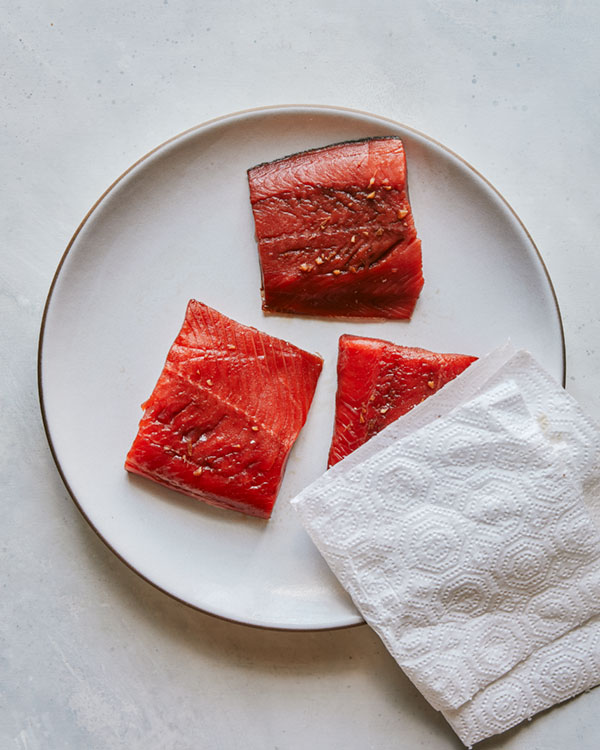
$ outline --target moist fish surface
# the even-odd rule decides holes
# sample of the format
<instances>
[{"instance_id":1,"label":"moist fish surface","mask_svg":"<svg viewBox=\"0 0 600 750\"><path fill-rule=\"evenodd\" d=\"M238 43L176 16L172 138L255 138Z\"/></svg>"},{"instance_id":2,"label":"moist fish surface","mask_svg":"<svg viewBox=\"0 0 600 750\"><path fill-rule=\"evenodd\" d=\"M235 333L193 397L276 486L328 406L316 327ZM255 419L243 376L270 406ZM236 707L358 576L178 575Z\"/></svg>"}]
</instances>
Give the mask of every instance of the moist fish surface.
<instances>
[{"instance_id":1,"label":"moist fish surface","mask_svg":"<svg viewBox=\"0 0 600 750\"><path fill-rule=\"evenodd\" d=\"M321 316L407 319L411 316L423 285L421 250L408 197L406 159L402 141L396 137L382 137L337 144L296 154L276 161L259 165L247 171L262 275L263 311Z\"/></svg>"},{"instance_id":2,"label":"moist fish surface","mask_svg":"<svg viewBox=\"0 0 600 750\"><path fill-rule=\"evenodd\" d=\"M405 347L384 340L348 335L340 336L337 365L338 381L334 430L329 456L328 467L334 465L387 426L448 383L475 361L476 357L460 354L441 354L419 348Z\"/></svg>"},{"instance_id":3,"label":"moist fish surface","mask_svg":"<svg viewBox=\"0 0 600 750\"><path fill-rule=\"evenodd\" d=\"M163 485L214 505L265 518L270 517L282 479L289 452L306 419L322 367L322 359L287 342L236 322L198 301L190 300L183 325L168 354L164 368L150 397L142 406L144 410L138 433L126 458L125 468Z\"/></svg>"}]
</instances>

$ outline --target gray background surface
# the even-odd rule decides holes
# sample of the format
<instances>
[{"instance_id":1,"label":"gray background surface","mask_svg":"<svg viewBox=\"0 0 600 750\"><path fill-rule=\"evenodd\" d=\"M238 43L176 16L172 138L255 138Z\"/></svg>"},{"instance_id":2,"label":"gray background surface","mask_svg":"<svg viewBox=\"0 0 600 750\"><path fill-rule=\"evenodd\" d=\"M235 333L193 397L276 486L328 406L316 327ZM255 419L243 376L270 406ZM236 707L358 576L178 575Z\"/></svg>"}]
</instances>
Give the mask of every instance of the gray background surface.
<instances>
[{"instance_id":1,"label":"gray background surface","mask_svg":"<svg viewBox=\"0 0 600 750\"><path fill-rule=\"evenodd\" d=\"M45 298L57 263L75 228L99 195L131 163L165 139L208 118L249 107L282 103L321 103L354 107L392 118L423 131L460 153L502 192L528 227L549 268L563 312L567 345L567 388L593 417L600 420L599 353L596 347L600 332L597 175L600 171L598 98L600 5L595 2L444 0L361 2L356 0L232 2L49 0L1 4L0 40L2 261L0 267L1 406L0 457L2 572L0 610L0 747L26 750L70 748L280 748L457 748L461 746L441 717L419 696L369 628L310 634L261 631L213 619L169 599L127 569L97 538L70 500L53 465L40 420L35 373L37 337ZM600 689L581 696L480 747L596 750L600 734Z\"/></svg>"}]
</instances>

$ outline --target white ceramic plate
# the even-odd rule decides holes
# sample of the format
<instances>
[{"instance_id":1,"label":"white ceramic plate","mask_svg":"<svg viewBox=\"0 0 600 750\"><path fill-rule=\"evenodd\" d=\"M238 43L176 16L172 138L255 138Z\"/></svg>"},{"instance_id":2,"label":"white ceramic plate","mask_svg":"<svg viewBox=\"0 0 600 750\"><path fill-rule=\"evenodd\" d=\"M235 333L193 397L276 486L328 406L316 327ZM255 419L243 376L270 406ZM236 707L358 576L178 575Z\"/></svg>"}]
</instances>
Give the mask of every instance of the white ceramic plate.
<instances>
[{"instance_id":1,"label":"white ceramic plate","mask_svg":"<svg viewBox=\"0 0 600 750\"><path fill-rule=\"evenodd\" d=\"M333 419L338 335L350 332L440 351L484 354L510 337L515 345L530 349L556 378L564 379L564 351L560 315L546 270L526 230L501 196L465 162L428 137L391 121L364 113L328 107L275 107L238 113L203 124L166 142L136 163L103 195L79 227L61 261L49 295L40 338L40 393L45 424L55 459L69 491L88 521L114 552L147 580L185 603L222 617L259 626L292 629L318 629L348 626L363 621L303 531L288 500L325 469ZM192 296L231 317L324 356L325 364L308 420L292 452L275 511L269 523L211 507L124 472L123 460L136 432L141 402L150 394ZM260 299L260 276L246 176L249 166L301 150L350 139L391 134L403 137L408 159L410 196L423 249L425 286L411 322L355 323L262 315Z\"/></svg>"}]
</instances>

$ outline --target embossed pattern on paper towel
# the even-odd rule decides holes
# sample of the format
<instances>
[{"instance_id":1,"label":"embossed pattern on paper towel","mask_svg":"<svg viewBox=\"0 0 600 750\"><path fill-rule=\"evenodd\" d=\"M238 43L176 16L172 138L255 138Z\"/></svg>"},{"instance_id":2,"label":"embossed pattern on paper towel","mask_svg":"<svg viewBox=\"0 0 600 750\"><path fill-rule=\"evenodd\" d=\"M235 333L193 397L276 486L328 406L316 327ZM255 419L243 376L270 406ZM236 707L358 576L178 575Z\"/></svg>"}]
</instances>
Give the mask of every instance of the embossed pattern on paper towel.
<instances>
[{"instance_id":1,"label":"embossed pattern on paper towel","mask_svg":"<svg viewBox=\"0 0 600 750\"><path fill-rule=\"evenodd\" d=\"M376 629L397 661L433 705L442 710L456 709L533 652L586 621L600 610L600 539L596 527L580 502L581 488L572 455L557 438L549 442L527 408L516 386L511 383L498 387L366 460L319 489L314 485L301 494L297 506L319 548L367 620Z\"/></svg>"},{"instance_id":2,"label":"embossed pattern on paper towel","mask_svg":"<svg viewBox=\"0 0 600 750\"><path fill-rule=\"evenodd\" d=\"M535 652L525 661L519 664L505 676L480 692L457 710L444 711L444 715L465 744L470 745L488 737L506 730L539 712L600 684L600 617L596 617Z\"/></svg>"}]
</instances>

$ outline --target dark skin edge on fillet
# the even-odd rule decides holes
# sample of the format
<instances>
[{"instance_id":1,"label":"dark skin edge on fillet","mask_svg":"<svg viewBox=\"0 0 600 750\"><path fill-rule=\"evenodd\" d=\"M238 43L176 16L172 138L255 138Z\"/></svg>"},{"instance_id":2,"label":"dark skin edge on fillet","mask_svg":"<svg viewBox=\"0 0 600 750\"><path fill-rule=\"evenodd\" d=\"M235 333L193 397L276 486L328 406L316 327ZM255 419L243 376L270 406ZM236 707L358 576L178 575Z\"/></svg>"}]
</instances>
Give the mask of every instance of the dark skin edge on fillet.
<instances>
[{"instance_id":1,"label":"dark skin edge on fillet","mask_svg":"<svg viewBox=\"0 0 600 750\"><path fill-rule=\"evenodd\" d=\"M305 154L314 153L318 153L333 147L358 143L364 143L372 141L389 140L402 140L400 136L387 135L385 136L374 136L363 138L347 140L339 142L332 143L325 146L300 151L272 160L259 163L248 169L247 168L247 173L262 166L270 165Z\"/></svg>"}]
</instances>

